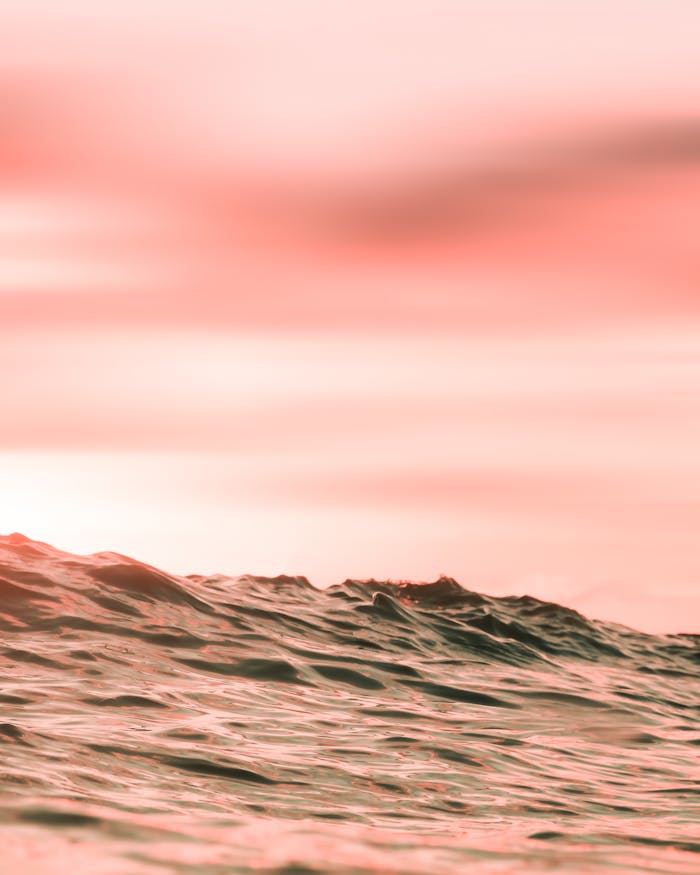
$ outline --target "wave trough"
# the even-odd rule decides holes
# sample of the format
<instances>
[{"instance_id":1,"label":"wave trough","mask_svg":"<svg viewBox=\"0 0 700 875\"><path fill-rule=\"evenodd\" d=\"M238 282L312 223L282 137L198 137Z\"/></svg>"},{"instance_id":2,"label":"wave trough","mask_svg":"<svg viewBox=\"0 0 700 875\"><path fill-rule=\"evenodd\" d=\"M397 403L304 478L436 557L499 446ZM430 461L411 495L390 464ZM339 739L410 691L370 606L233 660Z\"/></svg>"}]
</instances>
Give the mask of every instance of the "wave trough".
<instances>
[{"instance_id":1,"label":"wave trough","mask_svg":"<svg viewBox=\"0 0 700 875\"><path fill-rule=\"evenodd\" d=\"M114 875L173 873L418 873L613 872L696 873L700 870L700 635L654 636L586 618L573 610L527 597L492 598L469 591L447 577L429 584L349 581L320 592L303 577L176 577L113 552L77 557L19 535L0 537L0 747L1 753L0 828L6 872Z\"/></svg>"}]
</instances>

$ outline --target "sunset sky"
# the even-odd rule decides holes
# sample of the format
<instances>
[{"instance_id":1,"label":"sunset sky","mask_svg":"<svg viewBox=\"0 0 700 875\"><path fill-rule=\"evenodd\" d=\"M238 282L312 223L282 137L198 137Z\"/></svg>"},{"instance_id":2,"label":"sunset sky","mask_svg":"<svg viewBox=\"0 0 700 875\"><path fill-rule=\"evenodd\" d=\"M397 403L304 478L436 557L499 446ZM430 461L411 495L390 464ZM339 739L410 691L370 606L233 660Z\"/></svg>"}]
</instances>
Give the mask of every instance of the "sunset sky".
<instances>
[{"instance_id":1,"label":"sunset sky","mask_svg":"<svg viewBox=\"0 0 700 875\"><path fill-rule=\"evenodd\" d=\"M354 2L219 0L107 4L11 0L0 9L0 287L0 533L17 531L77 553L113 549L177 573L303 573L320 586L349 577L432 579L445 572L472 589L499 594L526 592L651 631L700 631L700 8L694 0L554 2L550 0L358 0Z\"/></svg>"}]
</instances>

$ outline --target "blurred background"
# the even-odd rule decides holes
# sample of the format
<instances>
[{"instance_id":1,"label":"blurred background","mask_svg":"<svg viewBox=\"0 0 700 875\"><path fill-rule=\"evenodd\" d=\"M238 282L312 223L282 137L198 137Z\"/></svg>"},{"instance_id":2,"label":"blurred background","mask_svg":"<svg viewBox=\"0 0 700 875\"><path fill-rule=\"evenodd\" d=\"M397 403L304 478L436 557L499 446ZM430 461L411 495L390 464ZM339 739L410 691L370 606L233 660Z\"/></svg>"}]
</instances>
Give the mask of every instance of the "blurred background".
<instances>
[{"instance_id":1,"label":"blurred background","mask_svg":"<svg viewBox=\"0 0 700 875\"><path fill-rule=\"evenodd\" d=\"M5 0L0 12L0 532L18 531L78 553L112 549L179 573L300 573L322 586L349 577L432 579L445 572L472 589L498 594L525 592L651 631L700 631L700 64L700 6L693 0L352 0L181 0L90 4L65 0Z\"/></svg>"}]
</instances>

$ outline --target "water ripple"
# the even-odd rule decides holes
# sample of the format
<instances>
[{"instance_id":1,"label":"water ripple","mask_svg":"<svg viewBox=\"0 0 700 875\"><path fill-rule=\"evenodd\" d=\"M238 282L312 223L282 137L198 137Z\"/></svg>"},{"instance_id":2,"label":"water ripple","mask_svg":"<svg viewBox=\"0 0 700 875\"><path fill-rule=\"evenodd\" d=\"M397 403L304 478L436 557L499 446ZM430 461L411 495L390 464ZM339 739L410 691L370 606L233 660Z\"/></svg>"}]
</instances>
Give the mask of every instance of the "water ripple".
<instances>
[{"instance_id":1,"label":"water ripple","mask_svg":"<svg viewBox=\"0 0 700 875\"><path fill-rule=\"evenodd\" d=\"M40 844L80 873L291 873L617 872L698 873L700 805L700 636L653 636L589 619L574 611L528 597L496 599L470 592L446 577L427 585L352 580L319 592L304 577L176 577L113 553L78 558L17 535L0 538L0 747L3 751L0 832L14 859L30 856Z\"/></svg>"}]
</instances>

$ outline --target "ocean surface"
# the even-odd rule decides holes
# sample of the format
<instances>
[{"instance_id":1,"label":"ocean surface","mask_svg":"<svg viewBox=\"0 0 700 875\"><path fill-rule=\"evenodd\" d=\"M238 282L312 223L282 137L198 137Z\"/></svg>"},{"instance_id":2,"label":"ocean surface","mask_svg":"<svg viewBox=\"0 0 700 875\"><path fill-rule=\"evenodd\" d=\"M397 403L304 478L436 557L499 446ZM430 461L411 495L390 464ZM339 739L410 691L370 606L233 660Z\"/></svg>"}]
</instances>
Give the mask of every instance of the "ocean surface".
<instances>
[{"instance_id":1,"label":"ocean surface","mask_svg":"<svg viewBox=\"0 0 700 875\"><path fill-rule=\"evenodd\" d=\"M427 584L348 581L320 592L303 577L175 577L113 552L79 557L17 535L0 537L0 615L2 675L0 687L0 872L22 875L126 875L255 873L403 873L700 873L700 635L654 636L586 618L573 610L527 597L493 598L477 594L446 578Z\"/></svg>"}]
</instances>

